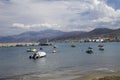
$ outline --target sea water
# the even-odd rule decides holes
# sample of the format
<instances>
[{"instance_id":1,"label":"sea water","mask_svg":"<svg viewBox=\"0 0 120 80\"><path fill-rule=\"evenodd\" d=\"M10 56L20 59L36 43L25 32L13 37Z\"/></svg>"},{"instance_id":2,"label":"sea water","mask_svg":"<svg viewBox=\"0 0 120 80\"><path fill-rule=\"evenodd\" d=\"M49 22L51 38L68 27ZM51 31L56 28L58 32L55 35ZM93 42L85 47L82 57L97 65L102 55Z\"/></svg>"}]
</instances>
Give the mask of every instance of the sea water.
<instances>
[{"instance_id":1,"label":"sea water","mask_svg":"<svg viewBox=\"0 0 120 80\"><path fill-rule=\"evenodd\" d=\"M90 71L95 70L102 71L100 70L109 71L119 71L120 69L120 42L109 42L105 43L101 43L103 44L104 44L104 51L100 51L98 47L98 46L100 43L75 43L73 44L77 46L76 47L72 47L70 46L74 43L53 43L58 47L54 49L52 46L37 46L21 47L4 47L0 48L0 78L8 77L12 76L28 74L35 73L49 73L54 71L58 71L76 69L80 69L82 73L82 71ZM43 52L44 50L47 54L47 56L45 57L34 60L35 59L29 59L29 56L33 54L33 53L25 51L30 48L34 48L39 50L41 47L43 48ZM91 54L87 54L86 51L89 48L87 47L92 47L93 49L93 53ZM52 50L56 50L56 53L52 53Z\"/></svg>"}]
</instances>

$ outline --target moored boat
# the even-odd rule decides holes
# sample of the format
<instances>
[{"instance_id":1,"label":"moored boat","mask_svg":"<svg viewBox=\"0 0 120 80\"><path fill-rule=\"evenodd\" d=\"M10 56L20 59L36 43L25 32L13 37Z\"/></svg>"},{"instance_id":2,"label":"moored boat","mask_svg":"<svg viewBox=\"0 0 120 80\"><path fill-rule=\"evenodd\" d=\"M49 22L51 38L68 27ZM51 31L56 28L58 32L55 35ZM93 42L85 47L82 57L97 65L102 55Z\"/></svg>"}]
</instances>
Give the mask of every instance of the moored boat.
<instances>
[{"instance_id":1,"label":"moored boat","mask_svg":"<svg viewBox=\"0 0 120 80\"><path fill-rule=\"evenodd\" d=\"M100 51L103 51L104 50L103 46L104 48L104 44L99 44L98 46Z\"/></svg>"},{"instance_id":2,"label":"moored boat","mask_svg":"<svg viewBox=\"0 0 120 80\"><path fill-rule=\"evenodd\" d=\"M37 49L33 49L29 48L28 50L27 48L27 52L37 52Z\"/></svg>"},{"instance_id":3,"label":"moored boat","mask_svg":"<svg viewBox=\"0 0 120 80\"><path fill-rule=\"evenodd\" d=\"M98 47L103 47L105 45L103 44L99 44Z\"/></svg>"},{"instance_id":4,"label":"moored boat","mask_svg":"<svg viewBox=\"0 0 120 80\"><path fill-rule=\"evenodd\" d=\"M56 50L53 50L52 53L56 53Z\"/></svg>"},{"instance_id":5,"label":"moored boat","mask_svg":"<svg viewBox=\"0 0 120 80\"><path fill-rule=\"evenodd\" d=\"M104 51L104 48L102 47L100 47L99 50Z\"/></svg>"},{"instance_id":6,"label":"moored boat","mask_svg":"<svg viewBox=\"0 0 120 80\"><path fill-rule=\"evenodd\" d=\"M92 48L93 49L92 47L88 47L88 50L86 50L86 53L90 54L94 53L93 52Z\"/></svg>"},{"instance_id":7,"label":"moored boat","mask_svg":"<svg viewBox=\"0 0 120 80\"><path fill-rule=\"evenodd\" d=\"M37 52L32 55L28 57L31 59L36 59L41 58L46 56L46 52L40 51Z\"/></svg>"},{"instance_id":8,"label":"moored boat","mask_svg":"<svg viewBox=\"0 0 120 80\"><path fill-rule=\"evenodd\" d=\"M72 44L71 47L76 47L76 45Z\"/></svg>"},{"instance_id":9,"label":"moored boat","mask_svg":"<svg viewBox=\"0 0 120 80\"><path fill-rule=\"evenodd\" d=\"M92 50L88 50L87 49L86 53L90 54L94 52Z\"/></svg>"}]
</instances>

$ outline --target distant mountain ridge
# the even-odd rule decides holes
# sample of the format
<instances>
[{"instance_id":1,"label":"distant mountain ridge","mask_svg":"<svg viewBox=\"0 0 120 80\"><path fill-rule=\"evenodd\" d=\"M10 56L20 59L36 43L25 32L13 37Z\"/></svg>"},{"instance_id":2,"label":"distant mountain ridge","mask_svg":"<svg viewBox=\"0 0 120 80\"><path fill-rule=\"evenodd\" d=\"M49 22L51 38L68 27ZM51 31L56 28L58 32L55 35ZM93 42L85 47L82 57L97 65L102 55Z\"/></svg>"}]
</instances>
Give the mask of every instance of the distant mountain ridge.
<instances>
[{"instance_id":1,"label":"distant mountain ridge","mask_svg":"<svg viewBox=\"0 0 120 80\"><path fill-rule=\"evenodd\" d=\"M58 30L43 30L45 31L34 32L36 31L31 31L22 33L18 35L9 36L1 37L0 38L0 42L34 42L43 41L47 39L52 39L58 36L60 36L66 33L67 32L63 32Z\"/></svg>"},{"instance_id":2,"label":"distant mountain ridge","mask_svg":"<svg viewBox=\"0 0 120 80\"><path fill-rule=\"evenodd\" d=\"M111 32L112 33L117 30L119 29L116 29L116 30L105 28L97 28L93 30L88 32L80 32L78 31L74 33L75 32L71 32L56 38L57 40L61 40L72 39L77 39L88 38L101 37L109 37L108 34L109 36ZM119 32L119 31L118 30L118 32ZM69 35L68 36L68 34L69 34ZM113 33L113 35L114 35L114 34Z\"/></svg>"},{"instance_id":3,"label":"distant mountain ridge","mask_svg":"<svg viewBox=\"0 0 120 80\"><path fill-rule=\"evenodd\" d=\"M80 31L65 32L57 30L49 30L51 29L37 32L33 31L25 32L21 34L17 35L2 37L0 37L0 42L3 42L1 43L6 42L35 42L44 41L48 39L49 40L53 41L57 40L61 40L74 39L74 40L77 39L85 38L98 37L120 37L120 29L116 29L112 30L114 29L102 28L97 28L93 30L88 32Z\"/></svg>"}]
</instances>

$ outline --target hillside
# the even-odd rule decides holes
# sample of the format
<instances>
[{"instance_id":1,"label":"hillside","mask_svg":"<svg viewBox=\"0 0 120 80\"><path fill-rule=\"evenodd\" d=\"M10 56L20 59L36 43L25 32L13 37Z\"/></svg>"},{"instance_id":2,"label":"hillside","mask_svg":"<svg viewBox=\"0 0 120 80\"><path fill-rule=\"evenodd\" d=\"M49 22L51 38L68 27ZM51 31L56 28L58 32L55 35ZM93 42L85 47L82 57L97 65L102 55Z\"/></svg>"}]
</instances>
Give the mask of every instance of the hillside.
<instances>
[{"instance_id":1,"label":"hillside","mask_svg":"<svg viewBox=\"0 0 120 80\"><path fill-rule=\"evenodd\" d=\"M3 42L1 43L6 42L35 42L42 41L46 41L47 39L51 41L62 40L69 40L67 39L71 40L75 40L84 38L88 38L101 37L116 37L120 38L120 29L116 29L114 30L106 28L98 28L96 29L95 29L91 31L87 32L81 31L79 31L65 32L57 30L46 30L37 32L33 31L25 32L21 34L17 35L2 37L0 37L0 42Z\"/></svg>"},{"instance_id":2,"label":"hillside","mask_svg":"<svg viewBox=\"0 0 120 80\"><path fill-rule=\"evenodd\" d=\"M102 37L110 37L111 35L115 35L111 37L116 37L114 36L119 37L120 35L120 29L112 30L113 29L103 28L97 28L89 32L79 32L81 31L77 32L70 32L64 35L57 37L56 36L56 40L64 40L71 39L69 40L76 39L89 38Z\"/></svg>"},{"instance_id":3,"label":"hillside","mask_svg":"<svg viewBox=\"0 0 120 80\"><path fill-rule=\"evenodd\" d=\"M0 37L0 42L33 42L44 41L48 39L49 39L49 40L54 38L58 36L60 36L66 33L61 31L55 30L45 30L43 31L36 32L34 31L24 32L24 33L17 35L10 36Z\"/></svg>"}]
</instances>

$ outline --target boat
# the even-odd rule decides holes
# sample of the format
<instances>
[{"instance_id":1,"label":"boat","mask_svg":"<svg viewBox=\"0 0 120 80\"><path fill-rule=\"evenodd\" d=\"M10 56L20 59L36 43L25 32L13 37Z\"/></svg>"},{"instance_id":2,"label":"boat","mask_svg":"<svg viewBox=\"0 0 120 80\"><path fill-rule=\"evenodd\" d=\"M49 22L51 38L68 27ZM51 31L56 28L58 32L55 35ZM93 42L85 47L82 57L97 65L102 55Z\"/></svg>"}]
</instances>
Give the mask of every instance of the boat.
<instances>
[{"instance_id":1,"label":"boat","mask_svg":"<svg viewBox=\"0 0 120 80\"><path fill-rule=\"evenodd\" d=\"M86 51L86 53L91 54L94 52L90 49Z\"/></svg>"},{"instance_id":2,"label":"boat","mask_svg":"<svg viewBox=\"0 0 120 80\"><path fill-rule=\"evenodd\" d=\"M41 48L40 46L40 50L43 50L42 46Z\"/></svg>"},{"instance_id":3,"label":"boat","mask_svg":"<svg viewBox=\"0 0 120 80\"><path fill-rule=\"evenodd\" d=\"M37 52L32 55L28 57L31 59L36 59L41 58L46 56L46 52L40 51Z\"/></svg>"},{"instance_id":4,"label":"boat","mask_svg":"<svg viewBox=\"0 0 120 80\"><path fill-rule=\"evenodd\" d=\"M94 49L92 47L88 47L88 49Z\"/></svg>"},{"instance_id":5,"label":"boat","mask_svg":"<svg viewBox=\"0 0 120 80\"><path fill-rule=\"evenodd\" d=\"M31 52L37 52L37 49L32 49Z\"/></svg>"},{"instance_id":6,"label":"boat","mask_svg":"<svg viewBox=\"0 0 120 80\"><path fill-rule=\"evenodd\" d=\"M27 48L27 52L37 52L37 49L33 49L29 48L28 50Z\"/></svg>"},{"instance_id":7,"label":"boat","mask_svg":"<svg viewBox=\"0 0 120 80\"><path fill-rule=\"evenodd\" d=\"M92 47L88 47L88 51L87 49L86 53L90 54L94 53L93 52L92 48L93 49Z\"/></svg>"},{"instance_id":8,"label":"boat","mask_svg":"<svg viewBox=\"0 0 120 80\"><path fill-rule=\"evenodd\" d=\"M102 47L99 48L100 51L104 51L104 48Z\"/></svg>"},{"instance_id":9,"label":"boat","mask_svg":"<svg viewBox=\"0 0 120 80\"><path fill-rule=\"evenodd\" d=\"M104 44L99 44L98 46L100 51L103 51L104 50L103 46L104 48Z\"/></svg>"},{"instance_id":10,"label":"boat","mask_svg":"<svg viewBox=\"0 0 120 80\"><path fill-rule=\"evenodd\" d=\"M30 48L26 50L28 51L26 52L31 52L31 48Z\"/></svg>"},{"instance_id":11,"label":"boat","mask_svg":"<svg viewBox=\"0 0 120 80\"><path fill-rule=\"evenodd\" d=\"M53 50L52 53L56 53L56 50Z\"/></svg>"},{"instance_id":12,"label":"boat","mask_svg":"<svg viewBox=\"0 0 120 80\"><path fill-rule=\"evenodd\" d=\"M99 44L98 47L103 47L105 45L103 44Z\"/></svg>"},{"instance_id":13,"label":"boat","mask_svg":"<svg viewBox=\"0 0 120 80\"><path fill-rule=\"evenodd\" d=\"M72 47L76 47L73 43L71 46Z\"/></svg>"},{"instance_id":14,"label":"boat","mask_svg":"<svg viewBox=\"0 0 120 80\"><path fill-rule=\"evenodd\" d=\"M56 44L55 46L54 44L53 48L57 48Z\"/></svg>"}]
</instances>

